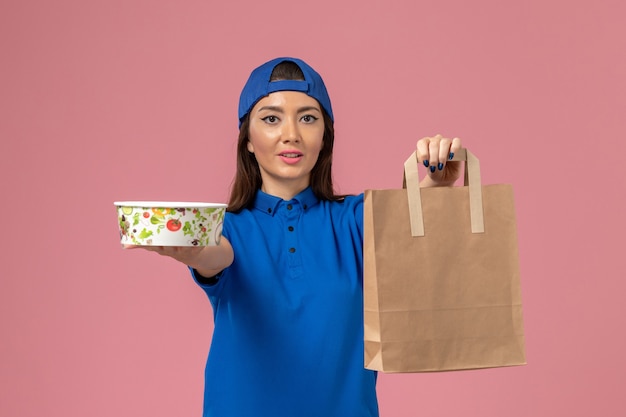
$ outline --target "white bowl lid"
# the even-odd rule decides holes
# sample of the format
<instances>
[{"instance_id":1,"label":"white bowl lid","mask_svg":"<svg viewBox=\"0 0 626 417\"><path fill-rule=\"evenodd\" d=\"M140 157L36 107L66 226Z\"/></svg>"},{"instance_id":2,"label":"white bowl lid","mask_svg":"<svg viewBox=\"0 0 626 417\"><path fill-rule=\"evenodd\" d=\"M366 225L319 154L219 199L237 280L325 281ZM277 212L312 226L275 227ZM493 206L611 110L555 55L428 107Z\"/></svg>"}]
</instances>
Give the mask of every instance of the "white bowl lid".
<instances>
[{"instance_id":1,"label":"white bowl lid","mask_svg":"<svg viewBox=\"0 0 626 417\"><path fill-rule=\"evenodd\" d=\"M166 208L223 208L227 207L227 204L219 203L191 202L159 201L121 201L117 202L113 202L115 206L132 207L143 207Z\"/></svg>"}]
</instances>

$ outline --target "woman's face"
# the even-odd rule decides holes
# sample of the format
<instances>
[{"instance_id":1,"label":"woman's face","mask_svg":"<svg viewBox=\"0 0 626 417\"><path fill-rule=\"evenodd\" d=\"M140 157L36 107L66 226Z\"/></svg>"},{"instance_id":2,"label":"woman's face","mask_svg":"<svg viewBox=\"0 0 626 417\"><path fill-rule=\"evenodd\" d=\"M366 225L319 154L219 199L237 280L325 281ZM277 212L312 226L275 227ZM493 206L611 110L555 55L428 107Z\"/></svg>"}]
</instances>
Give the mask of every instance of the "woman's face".
<instances>
[{"instance_id":1,"label":"woman's face","mask_svg":"<svg viewBox=\"0 0 626 417\"><path fill-rule=\"evenodd\" d=\"M287 91L273 92L258 102L250 112L248 151L253 152L259 165L263 184L262 190L270 194L289 199L310 185L310 173L316 163L323 145L324 123L322 111L318 101L301 92Z\"/></svg>"}]
</instances>

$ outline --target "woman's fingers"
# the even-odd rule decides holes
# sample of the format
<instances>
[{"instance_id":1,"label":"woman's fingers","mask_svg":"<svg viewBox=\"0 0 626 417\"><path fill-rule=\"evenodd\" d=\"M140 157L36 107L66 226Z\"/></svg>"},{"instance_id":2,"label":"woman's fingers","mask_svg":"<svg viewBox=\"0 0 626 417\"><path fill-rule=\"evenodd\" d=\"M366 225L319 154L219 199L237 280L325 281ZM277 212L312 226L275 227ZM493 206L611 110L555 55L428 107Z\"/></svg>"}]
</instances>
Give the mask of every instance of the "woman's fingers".
<instances>
[{"instance_id":1,"label":"woman's fingers","mask_svg":"<svg viewBox=\"0 0 626 417\"><path fill-rule=\"evenodd\" d=\"M144 250L158 253L159 255L171 257L178 260L186 260L198 255L202 251L202 247L191 247L161 246L139 245L123 244L123 249L144 249Z\"/></svg>"},{"instance_id":2,"label":"woman's fingers","mask_svg":"<svg viewBox=\"0 0 626 417\"><path fill-rule=\"evenodd\" d=\"M447 158L452 159L455 154L459 152L462 146L461 144L461 140L458 138L454 138L452 141L449 152L449 157Z\"/></svg>"},{"instance_id":3,"label":"woman's fingers","mask_svg":"<svg viewBox=\"0 0 626 417\"><path fill-rule=\"evenodd\" d=\"M446 165L448 160L451 159L450 155L458 151L461 147L461 142L459 138L450 139L438 134L432 137L425 137L419 140L417 144L417 149L418 161L430 170L431 173L443 170Z\"/></svg>"},{"instance_id":4,"label":"woman's fingers","mask_svg":"<svg viewBox=\"0 0 626 417\"><path fill-rule=\"evenodd\" d=\"M430 164L430 151L429 149L431 137L424 137L417 142L417 150L418 162L422 163L427 168Z\"/></svg>"},{"instance_id":5,"label":"woman's fingers","mask_svg":"<svg viewBox=\"0 0 626 417\"><path fill-rule=\"evenodd\" d=\"M437 170L441 171L444 169L449 157L452 140L447 138L440 138L438 146L433 148L431 153L436 153L437 162L436 167ZM432 162L430 166L435 166Z\"/></svg>"},{"instance_id":6,"label":"woman's fingers","mask_svg":"<svg viewBox=\"0 0 626 417\"><path fill-rule=\"evenodd\" d=\"M454 155L462 149L461 140L458 138L448 139L439 134L432 137L425 137L419 140L417 144L417 149L418 161L428 168L428 181L422 182L423 186L442 186L453 185L460 175L460 162L456 161L450 161Z\"/></svg>"}]
</instances>

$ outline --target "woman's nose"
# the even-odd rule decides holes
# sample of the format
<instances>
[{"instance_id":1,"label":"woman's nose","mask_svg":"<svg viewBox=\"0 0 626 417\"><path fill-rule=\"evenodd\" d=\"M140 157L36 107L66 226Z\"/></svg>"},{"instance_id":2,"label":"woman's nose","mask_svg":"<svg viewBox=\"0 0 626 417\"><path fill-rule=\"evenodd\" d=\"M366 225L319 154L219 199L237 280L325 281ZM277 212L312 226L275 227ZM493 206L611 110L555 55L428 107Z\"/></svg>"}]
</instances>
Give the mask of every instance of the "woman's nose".
<instances>
[{"instance_id":1,"label":"woman's nose","mask_svg":"<svg viewBox=\"0 0 626 417\"><path fill-rule=\"evenodd\" d=\"M296 120L292 118L288 118L283 125L283 128L281 134L283 141L298 141L301 139L298 125Z\"/></svg>"}]
</instances>

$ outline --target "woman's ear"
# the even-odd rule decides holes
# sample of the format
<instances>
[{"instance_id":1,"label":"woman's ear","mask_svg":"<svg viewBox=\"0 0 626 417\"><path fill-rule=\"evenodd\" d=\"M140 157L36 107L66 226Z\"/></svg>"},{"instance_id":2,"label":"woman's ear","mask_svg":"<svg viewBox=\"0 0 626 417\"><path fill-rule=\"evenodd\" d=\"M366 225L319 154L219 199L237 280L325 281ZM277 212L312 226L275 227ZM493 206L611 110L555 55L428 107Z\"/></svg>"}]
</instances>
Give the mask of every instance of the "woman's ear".
<instances>
[{"instance_id":1,"label":"woman's ear","mask_svg":"<svg viewBox=\"0 0 626 417\"><path fill-rule=\"evenodd\" d=\"M248 140L246 147L247 145L247 148L250 153L254 153L254 149L252 143L249 141Z\"/></svg>"}]
</instances>

